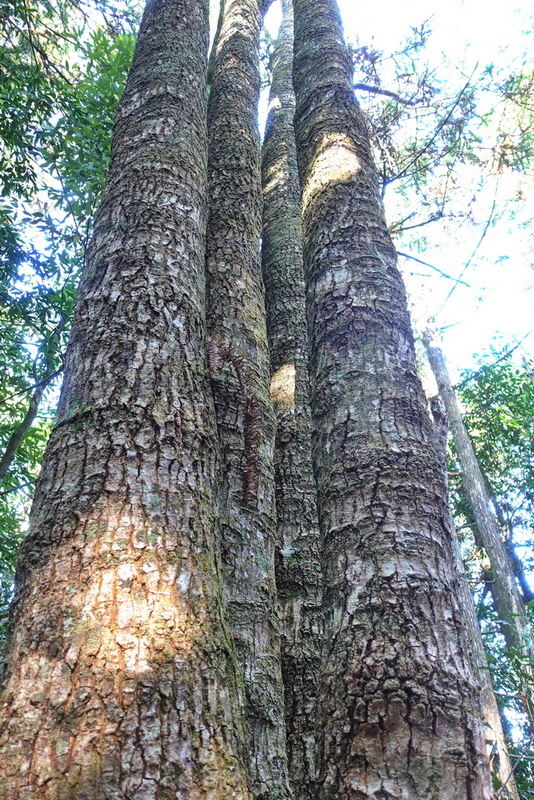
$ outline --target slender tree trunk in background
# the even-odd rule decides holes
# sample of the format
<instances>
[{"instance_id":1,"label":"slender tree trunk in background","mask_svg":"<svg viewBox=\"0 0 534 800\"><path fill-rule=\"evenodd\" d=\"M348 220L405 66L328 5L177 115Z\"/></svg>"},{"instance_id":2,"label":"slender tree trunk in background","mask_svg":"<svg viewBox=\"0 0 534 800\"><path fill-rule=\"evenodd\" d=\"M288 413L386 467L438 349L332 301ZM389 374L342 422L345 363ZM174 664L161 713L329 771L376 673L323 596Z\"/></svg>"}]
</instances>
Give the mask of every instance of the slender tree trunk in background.
<instances>
[{"instance_id":1,"label":"slender tree trunk in background","mask_svg":"<svg viewBox=\"0 0 534 800\"><path fill-rule=\"evenodd\" d=\"M81 287L70 343L57 423L49 444L35 498L30 531L22 550L12 622L13 630L1 707L0 796L10 800L119 800L160 800L251 797L243 764L245 745L232 645L224 624L214 513L216 432L206 361L204 275L205 197L206 177L205 82L207 39L207 4L193 0L151 0L146 8L127 85L117 113L110 170Z\"/></svg>"},{"instance_id":2,"label":"slender tree trunk in background","mask_svg":"<svg viewBox=\"0 0 534 800\"><path fill-rule=\"evenodd\" d=\"M534 599L534 592L530 586L521 558L517 554L515 549L514 534L514 527L512 522L506 519L502 508L498 502L493 492L492 488L486 475L481 473L489 495L491 499L491 504L495 510L496 518L499 526L502 531L506 531L505 546L511 565L512 570L519 584L521 597L523 604L525 605Z\"/></svg>"},{"instance_id":3,"label":"slender tree trunk in background","mask_svg":"<svg viewBox=\"0 0 534 800\"><path fill-rule=\"evenodd\" d=\"M210 202L207 241L207 261L209 296L208 317L210 364L222 460L219 511L222 529L222 559L229 616L246 690L246 714L250 738L250 768L255 799L259 800L288 797L283 691L280 661L280 622L277 608L274 559L276 528L274 474L274 446L275 420L269 393L270 374L260 250L262 203L259 136L257 110L260 87L259 52L261 9L258 0L226 0L213 66L208 119L209 141L208 173Z\"/></svg>"},{"instance_id":4,"label":"slender tree trunk in background","mask_svg":"<svg viewBox=\"0 0 534 800\"><path fill-rule=\"evenodd\" d=\"M29 402L28 408L24 417L14 430L7 443L6 448L0 460L0 482L6 476L26 435L37 417L42 398L48 386L59 373L53 368L51 355L52 349L56 347L65 323L63 318L53 332L46 347L45 356L45 364L42 377L37 380Z\"/></svg>"},{"instance_id":5,"label":"slender tree trunk in background","mask_svg":"<svg viewBox=\"0 0 534 800\"><path fill-rule=\"evenodd\" d=\"M16 456L18 450L24 438L31 427L38 414L40 404L45 390L53 378L49 377L41 382L37 389L34 390L31 396L26 413L9 438L6 448L0 460L0 482L6 476Z\"/></svg>"},{"instance_id":6,"label":"slender tree trunk in background","mask_svg":"<svg viewBox=\"0 0 534 800\"><path fill-rule=\"evenodd\" d=\"M300 190L293 123L295 101L292 82L293 46L293 13L291 0L285 0L283 21L272 58L272 84L263 150L262 173L264 191L263 242L263 268L266 291L267 326L271 360L271 393L277 420L275 458L277 520L277 588L282 617L282 671L284 679L288 761L289 774L295 800L312 800L315 796L317 683L322 632L320 542L311 451L311 418L309 406L308 351L302 247Z\"/></svg>"},{"instance_id":7,"label":"slender tree trunk in background","mask_svg":"<svg viewBox=\"0 0 534 800\"><path fill-rule=\"evenodd\" d=\"M457 536L453 535L453 542L456 564L459 578L458 583L461 594L460 599L467 622L470 640L472 647L473 665L481 685L481 700L486 746L492 776L496 777L501 788L503 800L520 800L515 782L493 686L480 630L475 606L465 571ZM438 446L438 453L445 480L448 481L447 459L448 419L446 409L441 397L437 395L429 400L429 404Z\"/></svg>"},{"instance_id":8,"label":"slender tree trunk in background","mask_svg":"<svg viewBox=\"0 0 534 800\"><path fill-rule=\"evenodd\" d=\"M420 382L416 374L414 349L404 292L384 218L366 125L353 94L351 65L334 0L295 0L295 83L297 102L295 126L303 197L303 230L311 340L312 410L316 431L314 444L320 520L323 534L324 602L326 634L320 692L319 800L378 798L441 800L485 800L493 795L486 758L476 681L473 674L460 602L445 484Z\"/></svg>"},{"instance_id":9,"label":"slender tree trunk in background","mask_svg":"<svg viewBox=\"0 0 534 800\"><path fill-rule=\"evenodd\" d=\"M483 545L487 553L491 566L493 581L490 586L496 612L503 622L502 631L508 646L531 663L534 655L525 642L525 632L529 630L529 623L521 595L496 516L491 506L491 499L484 477L481 472L470 438L463 421L461 412L442 353L436 342L435 334L427 329L422 336L430 364L436 379L441 397L446 408L467 498ZM534 711L525 686L523 693L525 707L532 727L534 720Z\"/></svg>"}]
</instances>

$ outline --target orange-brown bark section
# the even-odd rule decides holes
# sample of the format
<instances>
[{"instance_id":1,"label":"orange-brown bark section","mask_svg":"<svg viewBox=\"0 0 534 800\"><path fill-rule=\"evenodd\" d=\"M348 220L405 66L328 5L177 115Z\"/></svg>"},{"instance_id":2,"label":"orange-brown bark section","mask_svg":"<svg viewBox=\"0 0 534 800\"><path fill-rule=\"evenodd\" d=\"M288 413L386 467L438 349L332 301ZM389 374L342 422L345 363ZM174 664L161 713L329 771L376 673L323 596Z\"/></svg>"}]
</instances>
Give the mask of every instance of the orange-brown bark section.
<instances>
[{"instance_id":1,"label":"orange-brown bark section","mask_svg":"<svg viewBox=\"0 0 534 800\"><path fill-rule=\"evenodd\" d=\"M46 455L18 571L9 655L1 702L0 795L8 800L96 800L234 797L250 800L244 728L232 640L226 629L215 517L216 428L206 360L204 262L206 188L205 55L207 48L207 6L192 0L153 0L145 11L130 76L116 117L111 164L77 304L57 422Z\"/></svg>"}]
</instances>

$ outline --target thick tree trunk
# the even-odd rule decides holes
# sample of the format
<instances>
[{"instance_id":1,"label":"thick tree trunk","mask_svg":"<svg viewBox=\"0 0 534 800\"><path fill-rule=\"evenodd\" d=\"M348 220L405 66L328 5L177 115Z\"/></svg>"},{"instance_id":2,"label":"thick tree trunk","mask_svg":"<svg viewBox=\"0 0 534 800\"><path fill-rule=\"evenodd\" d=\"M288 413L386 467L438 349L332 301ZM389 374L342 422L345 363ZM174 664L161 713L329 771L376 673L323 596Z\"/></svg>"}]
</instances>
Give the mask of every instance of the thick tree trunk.
<instances>
[{"instance_id":1,"label":"thick tree trunk","mask_svg":"<svg viewBox=\"0 0 534 800\"><path fill-rule=\"evenodd\" d=\"M493 797L480 719L479 693L472 669L460 603L445 485L430 421L415 367L414 349L404 291L384 219L365 121L353 97L350 55L345 47L335 0L295 0L295 67L297 153L303 192L304 253L311 332L312 409L316 432L314 444L320 518L323 534L325 645L320 691L319 798L341 800L371 798L443 800L484 800Z\"/></svg>"},{"instance_id":2,"label":"thick tree trunk","mask_svg":"<svg viewBox=\"0 0 534 800\"><path fill-rule=\"evenodd\" d=\"M320 545L315 486L311 454L311 418L309 406L308 349L302 252L300 191L293 123L295 101L292 82L293 44L293 13L291 0L285 0L283 21L272 59L273 74L267 123L263 149L262 174L264 193L263 236L263 268L266 291L267 321L271 360L271 394L277 419L275 459L277 522L277 587L282 616L282 671L284 679L288 761L289 774L295 800L312 800L315 796L317 685L322 630Z\"/></svg>"},{"instance_id":3,"label":"thick tree trunk","mask_svg":"<svg viewBox=\"0 0 534 800\"><path fill-rule=\"evenodd\" d=\"M1 796L10 800L120 800L251 798L244 763L245 742L232 642L224 622L214 514L216 431L206 362L204 276L205 196L206 178L205 79L207 40L207 4L193 0L150 0L146 9L129 78L116 118L111 165L82 283L69 348L57 423L51 438L35 498L30 530L21 555L1 713L0 756Z\"/></svg>"},{"instance_id":4,"label":"thick tree trunk","mask_svg":"<svg viewBox=\"0 0 534 800\"><path fill-rule=\"evenodd\" d=\"M276 529L274 473L274 446L275 420L269 393L270 374L260 250L262 207L259 134L257 124L257 107L260 87L259 64L259 40L261 13L259 0L227 0L214 58L208 118L209 140L209 215L207 241L207 260L209 295L208 317L210 364L222 459L219 511L222 528L224 580L230 620L246 690L246 715L249 729L250 766L255 799L274 799L288 796L283 693L280 660L280 622L277 608L274 559Z\"/></svg>"},{"instance_id":5,"label":"thick tree trunk","mask_svg":"<svg viewBox=\"0 0 534 800\"><path fill-rule=\"evenodd\" d=\"M504 623L502 630L508 647L525 660L525 671L528 675L528 663L533 663L534 654L527 644L528 638L529 622L511 561L504 543L496 515L492 508L491 497L481 471L468 433L464 424L456 395L451 383L446 364L433 332L427 328L423 335L423 342L447 413L468 502L471 509L482 544L487 553L491 565L492 577L490 589L497 614ZM524 685L522 694L526 711L529 717L531 727L534 731L534 713L528 693L528 688Z\"/></svg>"}]
</instances>

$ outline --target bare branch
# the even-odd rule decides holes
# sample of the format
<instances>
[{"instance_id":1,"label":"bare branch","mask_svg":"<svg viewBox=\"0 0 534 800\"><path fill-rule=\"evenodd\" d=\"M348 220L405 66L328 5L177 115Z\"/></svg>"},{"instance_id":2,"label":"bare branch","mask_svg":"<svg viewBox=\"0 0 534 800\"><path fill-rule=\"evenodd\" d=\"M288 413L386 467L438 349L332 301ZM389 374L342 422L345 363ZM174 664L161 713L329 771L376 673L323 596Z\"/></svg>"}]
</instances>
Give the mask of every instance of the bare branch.
<instances>
[{"instance_id":1,"label":"bare branch","mask_svg":"<svg viewBox=\"0 0 534 800\"><path fill-rule=\"evenodd\" d=\"M465 85L461 90L451 108L443 120L438 125L433 134L426 144L398 174L390 179L391 182L404 176L406 173L432 145L443 128L447 124L459 103L470 85L474 73L478 67L478 63L474 69Z\"/></svg>"},{"instance_id":2,"label":"bare branch","mask_svg":"<svg viewBox=\"0 0 534 800\"><path fill-rule=\"evenodd\" d=\"M501 797L506 789L506 786L513 776L515 771L523 759L527 757L526 755L534 741L534 736L531 736L519 756L510 756L517 759L513 767L507 780L503 784L496 796L497 799Z\"/></svg>"},{"instance_id":3,"label":"bare branch","mask_svg":"<svg viewBox=\"0 0 534 800\"><path fill-rule=\"evenodd\" d=\"M456 280L455 284L451 289L447 296L435 315L436 316L441 312L452 295L461 279L471 264L483 241L491 224L495 212L499 182L497 181L491 210L481 235L470 257L466 263L459 276Z\"/></svg>"},{"instance_id":4,"label":"bare branch","mask_svg":"<svg viewBox=\"0 0 534 800\"><path fill-rule=\"evenodd\" d=\"M444 272L438 268L431 264L412 255L403 252L397 251L397 255L405 258L410 259L416 262L426 266L446 278L455 281L459 280ZM470 284L469 284L464 281L458 281L461 283L470 288Z\"/></svg>"},{"instance_id":5,"label":"bare branch","mask_svg":"<svg viewBox=\"0 0 534 800\"><path fill-rule=\"evenodd\" d=\"M390 97L394 99L400 104L413 106L417 104L417 102L411 99L402 98L397 94L391 91L362 83L357 83L352 87L356 90L365 91L369 93Z\"/></svg>"},{"instance_id":6,"label":"bare branch","mask_svg":"<svg viewBox=\"0 0 534 800\"><path fill-rule=\"evenodd\" d=\"M525 340L534 332L533 328L524 335L520 341L507 350L490 365L486 365L471 374L453 388L460 389L480 375L484 371L491 369L511 355L516 349L520 347Z\"/></svg>"},{"instance_id":7,"label":"bare branch","mask_svg":"<svg viewBox=\"0 0 534 800\"><path fill-rule=\"evenodd\" d=\"M0 492L0 496L4 496L19 490L33 485L34 481L29 481L24 483L23 483L16 486L8 490L7 490Z\"/></svg>"},{"instance_id":8,"label":"bare branch","mask_svg":"<svg viewBox=\"0 0 534 800\"><path fill-rule=\"evenodd\" d=\"M433 215L421 222L410 226L392 227L391 229L391 233L400 233L405 231L422 227L435 221L439 221L443 216L440 212L440 214Z\"/></svg>"}]
</instances>

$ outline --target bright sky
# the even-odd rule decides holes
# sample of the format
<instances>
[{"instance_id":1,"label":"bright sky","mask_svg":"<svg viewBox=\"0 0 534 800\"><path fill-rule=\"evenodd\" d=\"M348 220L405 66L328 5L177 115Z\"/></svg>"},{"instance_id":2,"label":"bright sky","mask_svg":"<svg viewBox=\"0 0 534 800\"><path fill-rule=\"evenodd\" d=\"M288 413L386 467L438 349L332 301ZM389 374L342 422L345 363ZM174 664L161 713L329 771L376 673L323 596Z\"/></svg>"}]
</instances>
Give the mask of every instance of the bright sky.
<instances>
[{"instance_id":1,"label":"bright sky","mask_svg":"<svg viewBox=\"0 0 534 800\"><path fill-rule=\"evenodd\" d=\"M534 327L533 303L534 299L534 241L532 219L534 204L534 183L516 175L501 174L497 183L493 180L472 206L479 226L464 226L458 233L452 228L436 222L426 228L428 243L426 251L413 253L457 278L476 252L462 278L471 286L457 285L450 298L445 300L454 283L442 278L406 277L413 306L412 311L415 321L435 314L437 324L444 327L444 351L452 367L469 367L473 365L473 354L487 352L491 344L500 347L521 339ZM514 2L491 13L486 0L408 0L402 3L389 1L357 4L354 0L338 0L342 14L347 38L353 44L387 52L401 50L412 29L428 20L433 32L426 49L426 57L442 70L444 61L452 84L458 81L465 82L475 69L479 74L491 61L507 75L522 61L522 53L532 53L532 14ZM509 206L515 216L514 222L504 219L489 226L483 242L477 247L496 195L499 208L506 198L516 198ZM472 197L478 182L477 168L465 168L466 201ZM280 4L277 0L268 13L266 22L273 36L280 20ZM403 208L396 207L395 197L386 195L386 209L391 219L402 217ZM419 272L415 263L400 259L400 265L405 271ZM525 348L534 354L534 333L522 343ZM493 96L488 96L488 108L494 103Z\"/></svg>"}]
</instances>

